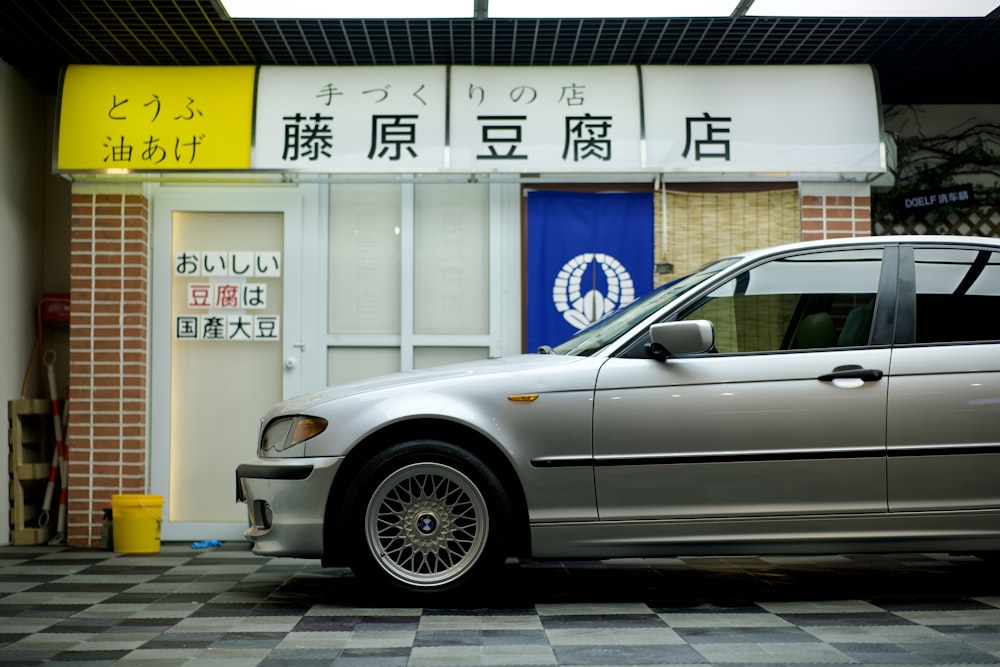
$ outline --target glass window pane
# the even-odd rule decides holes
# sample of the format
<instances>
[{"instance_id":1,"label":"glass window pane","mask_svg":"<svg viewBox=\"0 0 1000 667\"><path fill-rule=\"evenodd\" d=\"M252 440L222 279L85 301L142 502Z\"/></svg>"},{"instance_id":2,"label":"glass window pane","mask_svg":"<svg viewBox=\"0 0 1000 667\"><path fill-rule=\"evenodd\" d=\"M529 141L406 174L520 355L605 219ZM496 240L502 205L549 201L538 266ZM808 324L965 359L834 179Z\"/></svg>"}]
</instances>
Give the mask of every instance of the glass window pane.
<instances>
[{"instance_id":1,"label":"glass window pane","mask_svg":"<svg viewBox=\"0 0 1000 667\"><path fill-rule=\"evenodd\" d=\"M1000 258L996 252L956 249L915 249L916 295L916 343L986 341L1000 340Z\"/></svg>"},{"instance_id":2,"label":"glass window pane","mask_svg":"<svg viewBox=\"0 0 1000 667\"><path fill-rule=\"evenodd\" d=\"M414 349L414 367L419 369L461 362L483 360L489 358L489 349L485 347L419 347Z\"/></svg>"},{"instance_id":3,"label":"glass window pane","mask_svg":"<svg viewBox=\"0 0 1000 667\"><path fill-rule=\"evenodd\" d=\"M355 347L328 348L327 359L327 378L330 385L341 384L367 378L398 372L400 368L400 353L399 348Z\"/></svg>"},{"instance_id":4,"label":"glass window pane","mask_svg":"<svg viewBox=\"0 0 1000 667\"><path fill-rule=\"evenodd\" d=\"M400 243L401 193L398 184L352 184L330 186L329 281L328 333L400 334Z\"/></svg>"},{"instance_id":5,"label":"glass window pane","mask_svg":"<svg viewBox=\"0 0 1000 667\"><path fill-rule=\"evenodd\" d=\"M771 261L745 272L714 291L682 319L709 319L716 328L716 348L720 353L759 352L793 349L815 349L864 345L868 343L874 305L880 275L882 250L867 249L804 254Z\"/></svg>"},{"instance_id":6,"label":"glass window pane","mask_svg":"<svg viewBox=\"0 0 1000 667\"><path fill-rule=\"evenodd\" d=\"M881 266L881 249L828 252L794 256L769 262L752 270L744 291L747 295L760 294L818 294L834 292L845 293L873 293L877 287Z\"/></svg>"},{"instance_id":7,"label":"glass window pane","mask_svg":"<svg viewBox=\"0 0 1000 667\"><path fill-rule=\"evenodd\" d=\"M415 242L414 331L419 334L487 334L489 330L489 222L488 189L486 185L452 184L418 185L415 191Z\"/></svg>"}]
</instances>

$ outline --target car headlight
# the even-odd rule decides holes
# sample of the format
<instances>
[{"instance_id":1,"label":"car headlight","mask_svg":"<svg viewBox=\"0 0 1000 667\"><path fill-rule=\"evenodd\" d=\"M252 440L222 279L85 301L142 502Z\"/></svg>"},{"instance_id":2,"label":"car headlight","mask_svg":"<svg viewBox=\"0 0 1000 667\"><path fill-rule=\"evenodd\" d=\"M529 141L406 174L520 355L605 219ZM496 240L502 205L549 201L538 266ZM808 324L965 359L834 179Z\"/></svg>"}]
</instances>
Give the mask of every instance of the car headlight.
<instances>
[{"instance_id":1,"label":"car headlight","mask_svg":"<svg viewBox=\"0 0 1000 667\"><path fill-rule=\"evenodd\" d=\"M324 431L328 424L327 420L316 417L299 415L295 416L280 418L273 421L264 429L261 439L260 448L262 454L283 452L318 435Z\"/></svg>"}]
</instances>

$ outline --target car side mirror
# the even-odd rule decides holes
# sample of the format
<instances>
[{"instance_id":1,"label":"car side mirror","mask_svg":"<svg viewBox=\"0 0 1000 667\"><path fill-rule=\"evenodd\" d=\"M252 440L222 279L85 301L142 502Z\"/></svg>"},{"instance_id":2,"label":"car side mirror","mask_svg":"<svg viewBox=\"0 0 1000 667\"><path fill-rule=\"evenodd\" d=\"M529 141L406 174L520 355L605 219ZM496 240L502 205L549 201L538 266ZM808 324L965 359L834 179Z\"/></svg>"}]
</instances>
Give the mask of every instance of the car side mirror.
<instances>
[{"instance_id":1,"label":"car side mirror","mask_svg":"<svg viewBox=\"0 0 1000 667\"><path fill-rule=\"evenodd\" d=\"M715 336L713 324L707 320L692 320L652 324L650 328L650 337L651 341L646 347L647 354L652 358L663 362L670 356L688 354L704 353L713 348Z\"/></svg>"}]
</instances>

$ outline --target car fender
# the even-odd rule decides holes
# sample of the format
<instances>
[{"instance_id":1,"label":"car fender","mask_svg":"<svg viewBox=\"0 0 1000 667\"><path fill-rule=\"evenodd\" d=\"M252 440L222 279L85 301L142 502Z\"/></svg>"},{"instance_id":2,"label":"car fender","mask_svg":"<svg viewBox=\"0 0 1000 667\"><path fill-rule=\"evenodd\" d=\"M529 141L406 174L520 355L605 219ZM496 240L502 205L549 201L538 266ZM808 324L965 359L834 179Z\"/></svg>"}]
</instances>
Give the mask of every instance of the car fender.
<instances>
[{"instance_id":1,"label":"car fender","mask_svg":"<svg viewBox=\"0 0 1000 667\"><path fill-rule=\"evenodd\" d=\"M517 477L531 511L530 521L596 520L596 505L591 464L592 444L593 392L597 373L604 360L579 357L562 358L560 373L552 373L553 361L529 364L514 373L499 374L474 372L344 396L310 409L310 413L330 421L327 431L307 443L306 456L351 456L358 449L360 457L372 457L378 448L409 437L425 437L467 430L504 457ZM544 466L537 463L543 452L546 458L577 461L573 466ZM419 424L419 429L406 427Z\"/></svg>"}]
</instances>

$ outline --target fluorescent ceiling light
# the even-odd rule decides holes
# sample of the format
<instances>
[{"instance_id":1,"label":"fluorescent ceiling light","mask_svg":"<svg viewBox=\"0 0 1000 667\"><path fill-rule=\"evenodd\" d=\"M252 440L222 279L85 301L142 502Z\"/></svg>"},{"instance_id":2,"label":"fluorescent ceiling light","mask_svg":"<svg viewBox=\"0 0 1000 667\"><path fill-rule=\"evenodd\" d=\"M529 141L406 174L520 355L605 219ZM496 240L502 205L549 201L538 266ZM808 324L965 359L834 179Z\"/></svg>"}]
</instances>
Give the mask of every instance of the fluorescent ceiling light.
<instances>
[{"instance_id":1,"label":"fluorescent ceiling light","mask_svg":"<svg viewBox=\"0 0 1000 667\"><path fill-rule=\"evenodd\" d=\"M474 0L215 0L230 18L315 19L404 19L475 18L478 2ZM740 0L613 0L607 3L579 0L487 0L488 18L589 18L676 17L727 17L733 15ZM1000 0L753 0L744 13L748 16L829 17L984 17L1000 7Z\"/></svg>"},{"instance_id":2,"label":"fluorescent ceiling light","mask_svg":"<svg viewBox=\"0 0 1000 667\"><path fill-rule=\"evenodd\" d=\"M488 0L488 18L606 18L659 17L729 17L734 11L740 0L613 0L609 2L598 2L594 0Z\"/></svg>"},{"instance_id":3,"label":"fluorescent ceiling light","mask_svg":"<svg viewBox=\"0 0 1000 667\"><path fill-rule=\"evenodd\" d=\"M396 19L419 18L474 18L475 0L241 0L216 0L230 18L318 19Z\"/></svg>"},{"instance_id":4,"label":"fluorescent ceiling light","mask_svg":"<svg viewBox=\"0 0 1000 667\"><path fill-rule=\"evenodd\" d=\"M933 17L937 18L960 17L983 17L989 14L1000 5L999 0L755 0L746 13L749 16L826 17Z\"/></svg>"}]
</instances>

